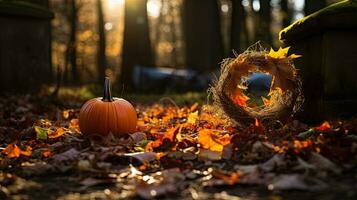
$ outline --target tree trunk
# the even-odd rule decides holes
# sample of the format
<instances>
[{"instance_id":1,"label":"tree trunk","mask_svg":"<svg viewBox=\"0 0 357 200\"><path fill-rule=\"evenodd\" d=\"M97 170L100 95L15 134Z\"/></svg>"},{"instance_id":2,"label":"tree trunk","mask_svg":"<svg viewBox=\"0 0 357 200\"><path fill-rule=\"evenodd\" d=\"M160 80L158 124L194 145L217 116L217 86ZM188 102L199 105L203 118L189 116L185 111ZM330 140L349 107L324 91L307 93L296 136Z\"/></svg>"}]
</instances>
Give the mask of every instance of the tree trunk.
<instances>
[{"instance_id":1,"label":"tree trunk","mask_svg":"<svg viewBox=\"0 0 357 200\"><path fill-rule=\"evenodd\" d=\"M132 75L134 66L137 65L152 66L154 62L153 54L150 42L148 20L146 3L147 5L147 0L129 0L125 2L125 14L124 35L122 65L119 81L124 84L124 88L131 90L133 85L132 82Z\"/></svg>"},{"instance_id":2,"label":"tree trunk","mask_svg":"<svg viewBox=\"0 0 357 200\"><path fill-rule=\"evenodd\" d=\"M200 71L210 71L218 69L219 64L222 60L223 56L223 45L220 21L220 13L217 1L215 0L183 0L183 15L184 37L186 48L186 64L188 68L194 69Z\"/></svg>"},{"instance_id":3,"label":"tree trunk","mask_svg":"<svg viewBox=\"0 0 357 200\"><path fill-rule=\"evenodd\" d=\"M270 28L271 20L271 11L270 0L259 0L260 4L258 25L257 36L258 39L269 44L273 43L272 42L272 37Z\"/></svg>"},{"instance_id":4,"label":"tree trunk","mask_svg":"<svg viewBox=\"0 0 357 200\"><path fill-rule=\"evenodd\" d=\"M246 24L246 14L241 0L232 0L232 10L231 25L230 46L231 50L233 50L237 52L241 52L243 48L242 47L242 34L244 37L246 41L248 36L246 33L246 29L247 29L245 22Z\"/></svg>"},{"instance_id":5,"label":"tree trunk","mask_svg":"<svg viewBox=\"0 0 357 200\"><path fill-rule=\"evenodd\" d=\"M170 24L170 28L172 47L173 45L171 56L172 62L174 66L174 67L178 67L177 49L177 44L176 46L177 40L176 29L174 17L175 19L175 17L172 11L175 9L174 5L171 0L170 3L170 8L172 21L171 19Z\"/></svg>"},{"instance_id":6,"label":"tree trunk","mask_svg":"<svg viewBox=\"0 0 357 200\"><path fill-rule=\"evenodd\" d=\"M283 17L282 22L283 27L286 27L290 25L291 24L291 20L292 16L291 18L292 12L291 14L291 9L289 9L289 7L288 0L281 0L280 4L281 8L281 12Z\"/></svg>"},{"instance_id":7,"label":"tree trunk","mask_svg":"<svg viewBox=\"0 0 357 200\"><path fill-rule=\"evenodd\" d=\"M67 69L70 67L68 67L70 64L71 68L72 83L77 83L79 82L78 71L76 62L77 58L77 44L76 40L77 24L78 18L77 13L78 15L78 10L76 6L76 1L74 0L70 0L69 3L70 10L70 14L68 18L70 25L69 41L68 41L66 53L66 64L65 69L66 69L65 73L68 73ZM68 80L68 74L65 74L65 80Z\"/></svg>"},{"instance_id":8,"label":"tree trunk","mask_svg":"<svg viewBox=\"0 0 357 200\"><path fill-rule=\"evenodd\" d=\"M310 14L323 8L327 6L326 0L305 0L305 4L304 9L305 16Z\"/></svg>"},{"instance_id":9,"label":"tree trunk","mask_svg":"<svg viewBox=\"0 0 357 200\"><path fill-rule=\"evenodd\" d=\"M107 67L106 58L106 42L104 26L104 20L102 4L102 0L97 0L97 7L98 27L98 32L99 38L98 43L97 62L98 79L98 83L102 83L105 76L105 72Z\"/></svg>"}]
</instances>

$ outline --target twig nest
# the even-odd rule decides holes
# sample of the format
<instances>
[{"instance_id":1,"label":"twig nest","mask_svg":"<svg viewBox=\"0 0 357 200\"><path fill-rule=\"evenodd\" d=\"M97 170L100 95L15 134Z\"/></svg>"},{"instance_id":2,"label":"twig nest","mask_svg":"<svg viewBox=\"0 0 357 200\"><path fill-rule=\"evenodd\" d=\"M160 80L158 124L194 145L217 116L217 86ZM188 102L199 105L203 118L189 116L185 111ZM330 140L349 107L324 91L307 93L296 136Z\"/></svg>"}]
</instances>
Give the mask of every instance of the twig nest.
<instances>
[{"instance_id":1,"label":"twig nest","mask_svg":"<svg viewBox=\"0 0 357 200\"><path fill-rule=\"evenodd\" d=\"M224 60L221 65L221 75L214 85L210 88L215 104L231 119L240 125L248 125L252 123L257 119L264 123L268 123L276 120L285 121L294 115L300 109L304 99L302 93L302 84L292 60L301 56L293 54L288 57L288 52L289 48L280 48L277 52L272 49L269 52L261 47L258 51L255 45L234 58L229 58ZM272 78L270 89L266 96L260 96L261 104L255 104L246 89L249 87L247 79L254 73L261 73L270 74Z\"/></svg>"}]
</instances>

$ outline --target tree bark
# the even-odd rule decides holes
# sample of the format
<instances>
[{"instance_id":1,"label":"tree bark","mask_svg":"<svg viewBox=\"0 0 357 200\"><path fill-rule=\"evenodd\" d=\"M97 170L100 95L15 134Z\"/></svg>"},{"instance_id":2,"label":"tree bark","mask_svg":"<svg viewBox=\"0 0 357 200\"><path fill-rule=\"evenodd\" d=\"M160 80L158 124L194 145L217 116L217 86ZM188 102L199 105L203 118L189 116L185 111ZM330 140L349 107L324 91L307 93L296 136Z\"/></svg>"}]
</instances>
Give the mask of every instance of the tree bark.
<instances>
[{"instance_id":1,"label":"tree bark","mask_svg":"<svg viewBox=\"0 0 357 200\"><path fill-rule=\"evenodd\" d=\"M150 41L147 11L146 5L148 0L129 0L125 2L125 13L124 36L122 62L121 71L119 81L123 84L126 89L130 90L133 88L132 79L132 75L134 66L137 65L152 66L154 62L153 54Z\"/></svg>"},{"instance_id":2,"label":"tree bark","mask_svg":"<svg viewBox=\"0 0 357 200\"><path fill-rule=\"evenodd\" d=\"M209 71L216 70L222 60L224 54L220 20L220 13L218 4L216 0L183 0L183 15L184 37L186 48L186 64L188 68L194 69L200 71Z\"/></svg>"},{"instance_id":3,"label":"tree bark","mask_svg":"<svg viewBox=\"0 0 357 200\"><path fill-rule=\"evenodd\" d=\"M230 49L240 53L243 48L242 47L242 39L241 41L242 36L244 36L246 41L248 36L246 33L246 29L247 29L245 22L246 24L246 14L241 0L232 0L232 12L231 23L230 44Z\"/></svg>"},{"instance_id":4,"label":"tree bark","mask_svg":"<svg viewBox=\"0 0 357 200\"><path fill-rule=\"evenodd\" d=\"M175 67L178 67L177 48L177 44L176 46L177 41L177 37L175 29L176 29L174 18L175 18L174 14L171 14L171 17L172 19L170 23L170 28L172 47L173 45L171 56L172 62ZM171 0L170 3L170 10L172 11L176 8L174 8L174 5ZM172 13L174 12L170 12Z\"/></svg>"},{"instance_id":5,"label":"tree bark","mask_svg":"<svg viewBox=\"0 0 357 200\"><path fill-rule=\"evenodd\" d=\"M305 16L317 11L327 6L326 0L305 0L305 4L304 9Z\"/></svg>"},{"instance_id":6,"label":"tree bark","mask_svg":"<svg viewBox=\"0 0 357 200\"><path fill-rule=\"evenodd\" d=\"M98 27L98 32L99 38L98 43L97 62L98 79L98 83L102 83L105 76L105 72L107 67L106 56L106 40L104 26L104 18L102 4L102 0L97 0L97 7Z\"/></svg>"},{"instance_id":7,"label":"tree bark","mask_svg":"<svg viewBox=\"0 0 357 200\"><path fill-rule=\"evenodd\" d=\"M70 0L69 3L70 13L68 17L68 20L70 24L70 30L68 44L67 44L65 68L66 69L64 77L67 82L68 78L68 74L69 64L71 67L71 79L72 83L77 83L79 82L78 71L76 62L77 58L77 42L76 35L77 29L78 15L78 11L75 0Z\"/></svg>"}]
</instances>

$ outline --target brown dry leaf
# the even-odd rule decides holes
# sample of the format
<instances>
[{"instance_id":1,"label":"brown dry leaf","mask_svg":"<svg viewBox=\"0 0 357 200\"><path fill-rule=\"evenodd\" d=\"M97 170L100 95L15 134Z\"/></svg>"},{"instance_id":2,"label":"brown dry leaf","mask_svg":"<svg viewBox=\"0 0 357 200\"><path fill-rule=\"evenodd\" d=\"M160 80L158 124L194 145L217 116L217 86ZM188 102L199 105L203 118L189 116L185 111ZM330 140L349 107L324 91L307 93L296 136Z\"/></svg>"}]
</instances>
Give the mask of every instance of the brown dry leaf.
<instances>
[{"instance_id":1,"label":"brown dry leaf","mask_svg":"<svg viewBox=\"0 0 357 200\"><path fill-rule=\"evenodd\" d=\"M54 155L52 158L56 161L59 162L63 162L73 160L77 158L79 155L81 153L74 148L72 148L62 153Z\"/></svg>"},{"instance_id":2,"label":"brown dry leaf","mask_svg":"<svg viewBox=\"0 0 357 200\"><path fill-rule=\"evenodd\" d=\"M239 57L231 64L231 68L234 68L234 71L232 71L232 76L237 80L241 80L242 77L250 75L249 74L249 72L255 69L255 66L248 63L244 58L239 58Z\"/></svg>"},{"instance_id":3,"label":"brown dry leaf","mask_svg":"<svg viewBox=\"0 0 357 200\"><path fill-rule=\"evenodd\" d=\"M138 143L142 141L147 139L147 137L145 133L141 132L136 132L132 134L130 134L130 138L132 139L134 143Z\"/></svg>"},{"instance_id":4,"label":"brown dry leaf","mask_svg":"<svg viewBox=\"0 0 357 200\"><path fill-rule=\"evenodd\" d=\"M217 161L222 159L222 152L208 150L206 149L200 148L199 152L198 157L200 160L206 160Z\"/></svg>"},{"instance_id":5,"label":"brown dry leaf","mask_svg":"<svg viewBox=\"0 0 357 200\"><path fill-rule=\"evenodd\" d=\"M132 157L140 161L141 163L146 164L155 160L158 158L157 154L153 152L136 152L134 153L129 153L123 154L125 155L123 156Z\"/></svg>"},{"instance_id":6,"label":"brown dry leaf","mask_svg":"<svg viewBox=\"0 0 357 200\"><path fill-rule=\"evenodd\" d=\"M242 175L242 173L238 172L230 172L232 173L221 171L223 170L215 169L212 172L212 176L222 181L224 182L222 183L229 185L233 185L237 183L238 183L239 179Z\"/></svg>"},{"instance_id":7,"label":"brown dry leaf","mask_svg":"<svg viewBox=\"0 0 357 200\"><path fill-rule=\"evenodd\" d=\"M306 183L304 179L303 175L297 174L284 174L276 176L275 176L271 182L272 183L268 183L268 189L271 190L293 190L291 189L305 190L309 189L309 187Z\"/></svg>"},{"instance_id":8,"label":"brown dry leaf","mask_svg":"<svg viewBox=\"0 0 357 200\"><path fill-rule=\"evenodd\" d=\"M208 129L203 129L199 131L198 136L198 142L201 146L202 148L211 150L212 151L222 152L224 146L229 144L230 142L230 136L227 134L226 134L222 136L219 135L214 133L212 130Z\"/></svg>"}]
</instances>

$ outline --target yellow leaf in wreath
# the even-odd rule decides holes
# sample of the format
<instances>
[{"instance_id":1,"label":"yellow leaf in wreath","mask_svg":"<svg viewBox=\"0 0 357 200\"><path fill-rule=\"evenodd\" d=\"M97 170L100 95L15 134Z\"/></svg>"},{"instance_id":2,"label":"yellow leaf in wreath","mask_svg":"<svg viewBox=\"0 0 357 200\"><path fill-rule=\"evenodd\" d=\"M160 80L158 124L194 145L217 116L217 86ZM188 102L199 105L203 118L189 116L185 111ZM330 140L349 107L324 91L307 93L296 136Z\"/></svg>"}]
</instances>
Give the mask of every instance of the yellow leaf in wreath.
<instances>
[{"instance_id":1,"label":"yellow leaf in wreath","mask_svg":"<svg viewBox=\"0 0 357 200\"><path fill-rule=\"evenodd\" d=\"M289 56L288 57L288 52L290 48L291 47L282 48L280 47L278 51L273 51L275 50L271 48L269 53L268 56L272 58L279 59L285 59L283 58L294 59L299 58L302 56L300 55L293 54Z\"/></svg>"},{"instance_id":2,"label":"yellow leaf in wreath","mask_svg":"<svg viewBox=\"0 0 357 200\"><path fill-rule=\"evenodd\" d=\"M267 55L273 58L279 59L286 58L288 54L288 52L290 48L291 47L282 48L280 47L278 51L273 51L275 50L271 48L269 54Z\"/></svg>"},{"instance_id":3,"label":"yellow leaf in wreath","mask_svg":"<svg viewBox=\"0 0 357 200\"><path fill-rule=\"evenodd\" d=\"M278 52L271 49L271 51L267 55L266 60L267 58L267 65L262 67L263 70L273 75L273 78L271 88L273 90L277 88L279 88L283 90L284 91L292 89L296 75L296 70L290 61L301 56L293 54L291 56L287 56L290 47L285 47L287 48L279 48Z\"/></svg>"},{"instance_id":4,"label":"yellow leaf in wreath","mask_svg":"<svg viewBox=\"0 0 357 200\"><path fill-rule=\"evenodd\" d=\"M294 59L302 57L301 55L292 54L287 58L292 59Z\"/></svg>"},{"instance_id":5,"label":"yellow leaf in wreath","mask_svg":"<svg viewBox=\"0 0 357 200\"><path fill-rule=\"evenodd\" d=\"M271 104L271 103L270 99L266 98L262 96L263 97L261 97L264 104L264 106L270 106Z\"/></svg>"}]
</instances>

